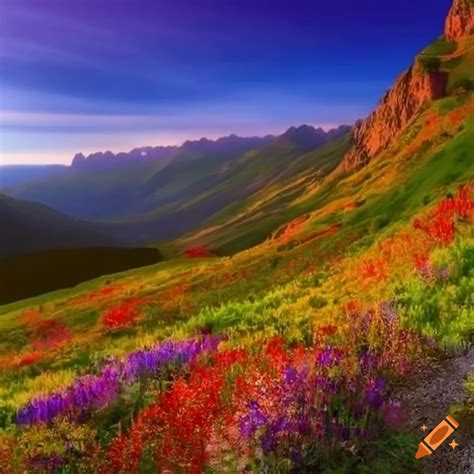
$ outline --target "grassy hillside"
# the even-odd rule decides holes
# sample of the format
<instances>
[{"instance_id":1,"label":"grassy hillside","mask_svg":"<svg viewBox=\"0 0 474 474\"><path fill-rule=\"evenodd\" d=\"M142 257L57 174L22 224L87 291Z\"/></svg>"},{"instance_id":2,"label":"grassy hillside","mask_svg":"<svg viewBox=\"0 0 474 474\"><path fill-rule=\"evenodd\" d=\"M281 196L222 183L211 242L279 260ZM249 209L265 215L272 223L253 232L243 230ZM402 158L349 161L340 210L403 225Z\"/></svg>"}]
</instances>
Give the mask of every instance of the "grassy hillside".
<instances>
[{"instance_id":1,"label":"grassy hillside","mask_svg":"<svg viewBox=\"0 0 474 474\"><path fill-rule=\"evenodd\" d=\"M267 163L268 168L275 170L272 176L264 183L255 183L254 192L248 197L233 200L216 213L198 230L182 237L175 242L176 247L181 250L194 245L207 247L220 254L231 254L260 243L280 226L312 209L312 203L303 201L304 195L310 190L315 188L338 164L350 145L350 134L346 135L315 151L297 155L289 162L280 167L274 167ZM233 176L237 187L242 183L252 183L251 175L256 179L263 175L250 166L242 169L241 173ZM263 156L252 157L256 164L274 157L273 153L262 153ZM236 176L243 177L240 181Z\"/></svg>"},{"instance_id":2,"label":"grassy hillside","mask_svg":"<svg viewBox=\"0 0 474 474\"><path fill-rule=\"evenodd\" d=\"M144 242L152 240L158 236L162 239L177 237L198 227L213 226L223 221L226 217L233 216L229 227L233 234L232 241L223 246L218 242L206 242L196 239L197 244L209 244L211 249L219 253L227 254L259 243L291 215L291 210L275 217L272 207L277 206L284 209L298 191L294 187L300 185L302 180L313 183L325 176L338 164L349 145L350 135L346 133L341 137L311 152L306 152L299 142L283 137L258 150L254 150L233 161L225 170L208 174L202 189L185 200L179 199L152 212L131 217L128 221L115 223L121 234L136 236L139 228ZM240 209L259 202L261 197L265 198L272 195L276 196L274 202L267 201L264 211L266 220L261 230L255 224L255 215L249 217L251 222L233 226L234 222L238 222ZM220 228L218 232L222 240L226 239L225 230ZM195 166L202 166L202 160Z\"/></svg>"}]
</instances>

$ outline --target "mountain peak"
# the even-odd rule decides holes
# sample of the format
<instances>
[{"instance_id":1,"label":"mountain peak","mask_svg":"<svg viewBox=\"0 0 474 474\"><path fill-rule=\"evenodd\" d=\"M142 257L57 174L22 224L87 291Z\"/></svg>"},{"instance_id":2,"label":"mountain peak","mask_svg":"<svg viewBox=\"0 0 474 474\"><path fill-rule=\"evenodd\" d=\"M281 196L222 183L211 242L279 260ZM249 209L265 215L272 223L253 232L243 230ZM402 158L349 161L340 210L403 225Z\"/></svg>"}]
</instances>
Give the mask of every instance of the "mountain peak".
<instances>
[{"instance_id":1,"label":"mountain peak","mask_svg":"<svg viewBox=\"0 0 474 474\"><path fill-rule=\"evenodd\" d=\"M72 161L72 166L77 166L83 164L86 160L85 156L81 153L76 153Z\"/></svg>"},{"instance_id":2,"label":"mountain peak","mask_svg":"<svg viewBox=\"0 0 474 474\"><path fill-rule=\"evenodd\" d=\"M301 149L301 151L308 151L322 145L331 140L347 132L351 128L343 125L339 127L326 132L320 127L316 128L310 125L304 124L297 127L291 127L284 133L280 136L280 140L289 141Z\"/></svg>"},{"instance_id":3,"label":"mountain peak","mask_svg":"<svg viewBox=\"0 0 474 474\"><path fill-rule=\"evenodd\" d=\"M325 131L320 128L316 129L310 125L304 124L297 127L293 126L289 128L286 132L282 134L282 137L291 139L294 138L321 136L325 135Z\"/></svg>"},{"instance_id":4,"label":"mountain peak","mask_svg":"<svg viewBox=\"0 0 474 474\"><path fill-rule=\"evenodd\" d=\"M474 4L473 0L454 0L445 24L445 36L448 41L456 41L467 34L473 34L472 29L474 25Z\"/></svg>"}]
</instances>

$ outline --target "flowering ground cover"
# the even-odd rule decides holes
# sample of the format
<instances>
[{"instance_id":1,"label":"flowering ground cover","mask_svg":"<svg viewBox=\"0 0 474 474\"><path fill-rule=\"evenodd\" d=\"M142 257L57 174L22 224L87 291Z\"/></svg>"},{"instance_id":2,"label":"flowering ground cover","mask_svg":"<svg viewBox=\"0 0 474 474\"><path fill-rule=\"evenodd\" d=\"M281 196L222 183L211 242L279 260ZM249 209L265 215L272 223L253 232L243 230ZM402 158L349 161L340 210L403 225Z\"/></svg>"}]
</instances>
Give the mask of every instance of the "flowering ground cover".
<instances>
[{"instance_id":1,"label":"flowering ground cover","mask_svg":"<svg viewBox=\"0 0 474 474\"><path fill-rule=\"evenodd\" d=\"M329 472L340 468L344 472L406 472L417 468L411 456L417 440L401 429L410 413L390 394L394 385L443 349L466 346L473 334L472 267L472 189L468 182L431 205L360 251L328 254L325 260L317 257L315 242L284 250L268 242L264 256L257 258L254 251L194 264L177 271L132 276L109 291L108 284L89 293L101 298L74 295L50 304L20 309L20 326L7 321L6 331L27 342L14 359L4 356L14 349L16 341L2 339L0 458L3 472Z\"/></svg>"}]
</instances>

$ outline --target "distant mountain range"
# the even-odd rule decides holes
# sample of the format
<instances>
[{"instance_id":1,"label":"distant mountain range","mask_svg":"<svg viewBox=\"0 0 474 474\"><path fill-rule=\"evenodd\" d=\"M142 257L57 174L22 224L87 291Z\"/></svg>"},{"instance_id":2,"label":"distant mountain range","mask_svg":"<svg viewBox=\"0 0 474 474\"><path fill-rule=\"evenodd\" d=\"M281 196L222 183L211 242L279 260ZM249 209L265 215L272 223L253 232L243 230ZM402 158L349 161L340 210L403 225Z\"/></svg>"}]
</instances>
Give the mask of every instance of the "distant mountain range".
<instances>
[{"instance_id":1,"label":"distant mountain range","mask_svg":"<svg viewBox=\"0 0 474 474\"><path fill-rule=\"evenodd\" d=\"M198 228L230 204L246 200L263 188L312 168L320 170L319 158L303 157L349 135L350 127L344 126L326 132L308 125L297 127L292 127L280 136L251 137L247 138L232 135L215 140L203 139L183 143L181 147L151 147L137 148L128 153L99 152L86 156L79 153L74 157L71 166L40 176L34 176L30 179L17 179L17 184L2 190L15 198L38 202L77 219L99 221L96 225L130 244L147 244L165 239L171 239ZM323 175L333 170L340 163L345 147L332 160L329 169L325 164L320 171Z\"/></svg>"}]
</instances>

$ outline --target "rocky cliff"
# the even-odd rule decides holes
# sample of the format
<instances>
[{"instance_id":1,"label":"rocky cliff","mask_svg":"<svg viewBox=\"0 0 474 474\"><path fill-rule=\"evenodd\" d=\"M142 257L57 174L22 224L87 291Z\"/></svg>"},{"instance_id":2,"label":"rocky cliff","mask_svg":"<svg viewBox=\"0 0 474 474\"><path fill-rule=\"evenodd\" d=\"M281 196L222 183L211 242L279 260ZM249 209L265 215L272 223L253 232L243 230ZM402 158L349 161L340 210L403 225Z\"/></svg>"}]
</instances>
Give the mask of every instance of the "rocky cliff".
<instances>
[{"instance_id":1,"label":"rocky cliff","mask_svg":"<svg viewBox=\"0 0 474 474\"><path fill-rule=\"evenodd\" d=\"M474 26L474 0L455 0L446 20L445 29L445 35L447 40L452 41L457 41L464 35L473 33L472 29Z\"/></svg>"},{"instance_id":2,"label":"rocky cliff","mask_svg":"<svg viewBox=\"0 0 474 474\"><path fill-rule=\"evenodd\" d=\"M360 122L354 127L353 136L354 143L353 147L346 155L341 165L343 172L365 165L377 153L387 147L399 134L403 129L420 110L425 102L443 97L445 93L447 81L447 74L440 72L423 73L419 66L413 66L399 76L392 89L388 91L375 111L366 119Z\"/></svg>"},{"instance_id":3,"label":"rocky cliff","mask_svg":"<svg viewBox=\"0 0 474 474\"><path fill-rule=\"evenodd\" d=\"M353 130L353 146L334 173L336 175L355 169L367 163L378 153L390 145L421 110L427 101L439 99L445 96L448 79L448 73L434 69L429 72L417 62L417 63L399 76L394 85L385 95L379 105L369 117L357 123ZM470 34L472 26L473 0L455 0L447 18L445 36L453 40L457 40L465 34Z\"/></svg>"}]
</instances>

